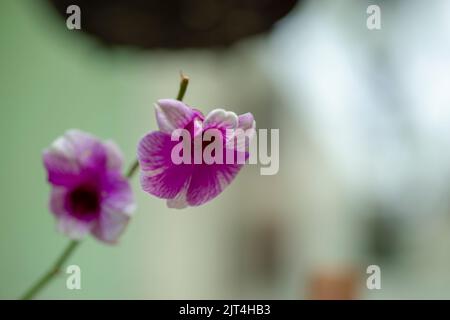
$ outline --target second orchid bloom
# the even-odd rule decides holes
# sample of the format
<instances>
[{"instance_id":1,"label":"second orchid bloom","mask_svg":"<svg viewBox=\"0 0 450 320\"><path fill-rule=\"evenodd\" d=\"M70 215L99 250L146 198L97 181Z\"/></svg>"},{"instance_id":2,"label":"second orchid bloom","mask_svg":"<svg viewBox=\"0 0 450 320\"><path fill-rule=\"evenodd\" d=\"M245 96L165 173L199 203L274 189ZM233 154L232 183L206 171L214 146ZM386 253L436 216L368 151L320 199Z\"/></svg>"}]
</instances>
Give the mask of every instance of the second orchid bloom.
<instances>
[{"instance_id":1,"label":"second orchid bloom","mask_svg":"<svg viewBox=\"0 0 450 320\"><path fill-rule=\"evenodd\" d=\"M128 182L121 172L122 168L122 155L115 143L111 141L103 142L92 135L78 130L69 130L61 137L54 141L52 145L44 151L43 159L48 175L48 181L52 186L49 204L50 209L56 218L58 230L73 239L78 240L90 233L99 240L108 243L116 243L119 237L124 230L135 208L132 191Z\"/></svg>"}]
</instances>

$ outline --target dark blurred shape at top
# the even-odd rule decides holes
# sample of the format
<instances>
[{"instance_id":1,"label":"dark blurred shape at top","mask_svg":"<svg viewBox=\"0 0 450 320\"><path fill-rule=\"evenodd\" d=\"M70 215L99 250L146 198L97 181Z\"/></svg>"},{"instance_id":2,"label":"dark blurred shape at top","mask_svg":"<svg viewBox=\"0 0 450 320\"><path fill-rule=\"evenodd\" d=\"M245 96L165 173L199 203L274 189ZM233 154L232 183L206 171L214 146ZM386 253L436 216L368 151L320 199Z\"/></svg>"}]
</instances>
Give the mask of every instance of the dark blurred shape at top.
<instances>
[{"instance_id":1,"label":"dark blurred shape at top","mask_svg":"<svg viewBox=\"0 0 450 320\"><path fill-rule=\"evenodd\" d=\"M47 0L65 20L69 16L66 12L67 7L74 4L79 6L81 10L81 30L97 38L106 45L115 46L134 46L147 49L158 48L201 48L229 46L239 40L250 36L268 31L277 21L290 12L298 0L94 0Z\"/></svg>"}]
</instances>

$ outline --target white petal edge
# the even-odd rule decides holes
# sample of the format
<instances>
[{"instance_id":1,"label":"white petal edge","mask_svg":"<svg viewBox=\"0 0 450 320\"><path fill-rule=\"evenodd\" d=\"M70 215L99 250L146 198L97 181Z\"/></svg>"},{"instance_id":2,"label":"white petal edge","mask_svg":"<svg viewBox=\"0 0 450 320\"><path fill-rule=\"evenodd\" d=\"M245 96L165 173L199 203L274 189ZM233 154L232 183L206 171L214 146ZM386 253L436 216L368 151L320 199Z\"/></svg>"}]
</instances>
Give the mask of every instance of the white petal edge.
<instances>
[{"instance_id":1,"label":"white petal edge","mask_svg":"<svg viewBox=\"0 0 450 320\"><path fill-rule=\"evenodd\" d=\"M215 109L208 113L203 123L203 127L207 127L211 125L222 127L224 127L228 129L233 129L237 128L238 124L238 118L237 114L231 111L227 111L223 109Z\"/></svg>"}]
</instances>

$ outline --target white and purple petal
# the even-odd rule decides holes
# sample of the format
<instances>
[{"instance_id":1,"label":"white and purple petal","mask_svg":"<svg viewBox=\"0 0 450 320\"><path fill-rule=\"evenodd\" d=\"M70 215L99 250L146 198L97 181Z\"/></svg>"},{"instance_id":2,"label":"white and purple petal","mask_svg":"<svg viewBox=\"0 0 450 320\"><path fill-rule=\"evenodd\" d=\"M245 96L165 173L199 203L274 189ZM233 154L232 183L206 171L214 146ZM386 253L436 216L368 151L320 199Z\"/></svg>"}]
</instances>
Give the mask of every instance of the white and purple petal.
<instances>
[{"instance_id":1,"label":"white and purple petal","mask_svg":"<svg viewBox=\"0 0 450 320\"><path fill-rule=\"evenodd\" d=\"M184 164L175 165L171 157L172 149L179 142L171 141L171 135L161 132L153 132L148 134L139 142L138 149L138 158L141 170L141 185L143 190L160 198L169 199L175 198L185 185L192 172L192 165Z\"/></svg>"},{"instance_id":2,"label":"white and purple petal","mask_svg":"<svg viewBox=\"0 0 450 320\"><path fill-rule=\"evenodd\" d=\"M104 169L107 163L107 156L106 149L98 139L87 133L74 129L68 131L61 137L54 141L48 149L44 150L43 159L45 168L47 169L49 182L55 185L71 186L79 182L80 175L83 170L88 170L99 171Z\"/></svg>"},{"instance_id":3,"label":"white and purple petal","mask_svg":"<svg viewBox=\"0 0 450 320\"><path fill-rule=\"evenodd\" d=\"M237 130L233 134L234 139L227 139L227 148L237 150L240 154L245 153L245 159L247 159L249 155L248 153L250 144L254 137L256 133L256 123L252 114L250 112L245 114L239 115L238 120Z\"/></svg>"},{"instance_id":4,"label":"white and purple petal","mask_svg":"<svg viewBox=\"0 0 450 320\"><path fill-rule=\"evenodd\" d=\"M256 123L252 114L250 113L246 113L238 116L238 128L245 130L251 129L255 129L256 125Z\"/></svg>"},{"instance_id":5,"label":"white and purple petal","mask_svg":"<svg viewBox=\"0 0 450 320\"><path fill-rule=\"evenodd\" d=\"M57 217L62 215L66 213L66 207L65 209L66 202L66 198L68 191L68 189L64 187L58 186L56 186L51 189L50 193L49 208L51 212L55 214Z\"/></svg>"},{"instance_id":6,"label":"white and purple petal","mask_svg":"<svg viewBox=\"0 0 450 320\"><path fill-rule=\"evenodd\" d=\"M189 205L187 201L187 192L190 184L191 178L190 176L186 181L184 185L179 192L175 197L171 199L167 199L167 206L170 208L178 209L182 209L188 207Z\"/></svg>"},{"instance_id":7,"label":"white and purple petal","mask_svg":"<svg viewBox=\"0 0 450 320\"><path fill-rule=\"evenodd\" d=\"M76 240L80 240L90 232L93 228L95 224L95 221L86 222L78 219L68 214L65 214L58 216L57 223L57 230L72 239Z\"/></svg>"},{"instance_id":8,"label":"white and purple petal","mask_svg":"<svg viewBox=\"0 0 450 320\"><path fill-rule=\"evenodd\" d=\"M104 190L104 198L102 201L102 208L98 219L92 230L93 235L100 240L109 243L116 243L119 237L125 229L131 216L135 209L132 191L127 181L119 176L111 175L108 187Z\"/></svg>"},{"instance_id":9,"label":"white and purple petal","mask_svg":"<svg viewBox=\"0 0 450 320\"><path fill-rule=\"evenodd\" d=\"M199 206L211 200L220 194L233 180L241 169L242 165L232 164L231 165L225 164L214 164L210 165L197 165L192 175L190 183L186 193L186 201L191 206Z\"/></svg>"},{"instance_id":10,"label":"white and purple petal","mask_svg":"<svg viewBox=\"0 0 450 320\"><path fill-rule=\"evenodd\" d=\"M222 109L215 109L210 112L205 118L203 125L205 131L210 128L229 129L233 129L237 128L238 124L238 116L233 112Z\"/></svg>"},{"instance_id":11,"label":"white and purple petal","mask_svg":"<svg viewBox=\"0 0 450 320\"><path fill-rule=\"evenodd\" d=\"M171 99L160 99L155 105L156 118L160 131L166 133L170 134L176 129L183 128L189 124L197 115L198 117L198 112L184 104L183 102L177 100Z\"/></svg>"}]
</instances>

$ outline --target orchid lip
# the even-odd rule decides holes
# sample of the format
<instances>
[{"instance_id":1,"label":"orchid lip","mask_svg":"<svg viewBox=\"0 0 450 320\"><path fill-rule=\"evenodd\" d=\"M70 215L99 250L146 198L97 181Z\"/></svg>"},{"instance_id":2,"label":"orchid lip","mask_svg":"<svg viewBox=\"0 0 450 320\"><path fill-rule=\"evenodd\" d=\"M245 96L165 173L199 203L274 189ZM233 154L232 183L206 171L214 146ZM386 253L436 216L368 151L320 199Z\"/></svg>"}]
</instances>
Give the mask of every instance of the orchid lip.
<instances>
[{"instance_id":1,"label":"orchid lip","mask_svg":"<svg viewBox=\"0 0 450 320\"><path fill-rule=\"evenodd\" d=\"M76 218L80 220L89 221L95 219L99 215L101 207L101 198L99 193L96 187L91 185L82 185L78 186L68 193L68 209L71 214Z\"/></svg>"}]
</instances>

